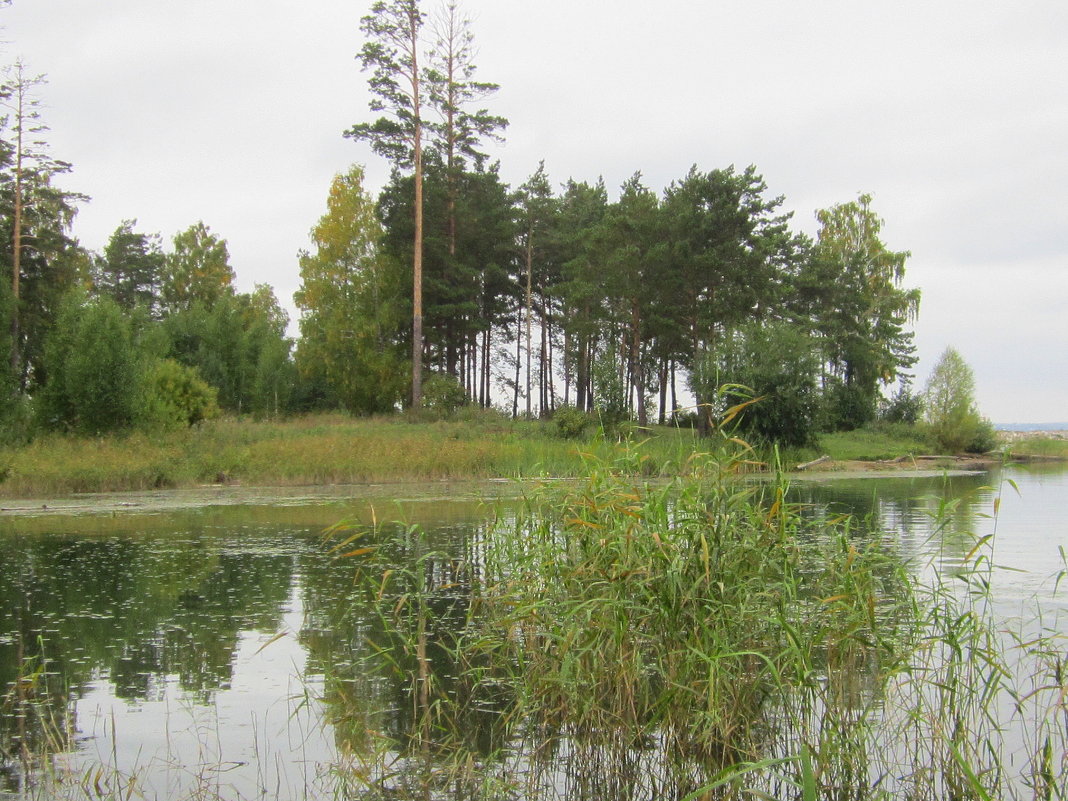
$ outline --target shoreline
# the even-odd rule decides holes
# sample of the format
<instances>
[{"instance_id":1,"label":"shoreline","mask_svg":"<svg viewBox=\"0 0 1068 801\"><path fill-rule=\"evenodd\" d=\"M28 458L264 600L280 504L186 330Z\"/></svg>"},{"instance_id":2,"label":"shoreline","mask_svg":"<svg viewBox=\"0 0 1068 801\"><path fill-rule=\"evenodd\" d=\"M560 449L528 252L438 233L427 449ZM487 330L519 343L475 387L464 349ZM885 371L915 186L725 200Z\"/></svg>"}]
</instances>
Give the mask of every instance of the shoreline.
<instances>
[{"instance_id":1,"label":"shoreline","mask_svg":"<svg viewBox=\"0 0 1068 801\"><path fill-rule=\"evenodd\" d=\"M73 494L51 497L7 499L0 504L0 518L95 515L128 513L151 514L226 506L300 506L363 501L384 501L392 503L411 503L490 500L522 497L524 488L538 483L572 481L578 478L549 476L516 479L500 478L464 480L408 481L296 486L245 486L236 484L140 491L123 491ZM924 478L979 475L986 470L956 468L952 469L879 469L878 462L849 464L871 466L829 469L787 473L791 480L814 481L891 478ZM767 477L768 473L753 473L746 477Z\"/></svg>"}]
</instances>

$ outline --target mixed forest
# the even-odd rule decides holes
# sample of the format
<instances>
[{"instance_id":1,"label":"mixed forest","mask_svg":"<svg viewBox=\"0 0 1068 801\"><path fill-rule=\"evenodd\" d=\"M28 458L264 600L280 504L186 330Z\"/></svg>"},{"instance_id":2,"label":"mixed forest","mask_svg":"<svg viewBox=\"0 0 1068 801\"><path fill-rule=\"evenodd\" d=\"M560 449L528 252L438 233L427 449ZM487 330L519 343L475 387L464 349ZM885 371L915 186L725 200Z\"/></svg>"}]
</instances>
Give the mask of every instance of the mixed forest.
<instances>
[{"instance_id":1,"label":"mixed forest","mask_svg":"<svg viewBox=\"0 0 1068 801\"><path fill-rule=\"evenodd\" d=\"M418 0L374 2L362 23L363 45L357 55L374 97L368 116L343 133L392 163L392 177L376 195L366 186L360 165L341 170L328 189L324 213L311 229L311 247L297 255L299 336L290 339L289 317L269 285L238 293L225 238L200 220L167 238L121 219L102 253L88 250L72 235L75 215L88 198L69 188L71 165L52 153L38 103L44 80L19 62L5 73L0 151L0 261L9 280L0 281L0 351L0 408L9 437L51 430L96 434L120 429L183 427L219 414L273 418L316 410L341 410L355 415L390 414L414 407L449 410L460 405L494 407L515 418L591 414L604 422L683 423L701 428L740 399L760 398L743 417L751 436L802 445L819 432L859 427L878 416L915 421L920 405L908 382L914 351L909 326L918 311L919 291L904 284L907 252L886 246L871 196L863 195L816 212L820 228L814 239L799 232L756 166L695 166L663 188L649 187L638 170L619 188L585 177L552 177L543 162L519 187L506 184L485 145L504 136L508 122L490 111L496 86L477 77L472 24L453 1L427 11Z\"/></svg>"}]
</instances>

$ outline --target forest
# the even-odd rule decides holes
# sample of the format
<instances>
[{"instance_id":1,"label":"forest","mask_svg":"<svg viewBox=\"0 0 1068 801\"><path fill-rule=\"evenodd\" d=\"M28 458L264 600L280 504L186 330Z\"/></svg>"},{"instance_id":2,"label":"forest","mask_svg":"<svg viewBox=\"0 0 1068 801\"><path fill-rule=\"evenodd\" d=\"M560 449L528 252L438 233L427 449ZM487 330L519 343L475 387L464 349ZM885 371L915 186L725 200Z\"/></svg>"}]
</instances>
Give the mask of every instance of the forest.
<instances>
[{"instance_id":1,"label":"forest","mask_svg":"<svg viewBox=\"0 0 1068 801\"><path fill-rule=\"evenodd\" d=\"M817 432L857 428L879 416L914 422L920 409L908 372L915 361L910 325L918 311L920 292L904 284L907 252L886 246L871 196L864 194L816 212L820 228L814 239L798 232L756 166L693 167L661 190L646 185L639 170L618 189L585 177L557 181L542 164L517 188L504 183L483 145L503 137L508 121L487 111L497 86L477 79L473 25L454 1L427 13L417 0L375 2L361 24L364 44L358 55L374 98L370 116L343 133L392 163L392 177L376 196L365 184L362 166L342 168L328 188L324 213L311 229L309 249L295 256L299 337L291 338L290 318L269 285L238 293L225 239L200 220L168 238L123 219L99 254L82 246L72 233L75 216L88 197L66 188L72 165L51 153L39 103L44 80L19 62L6 71L0 139L0 258L10 281L0 281L0 342L7 357L0 366L0 408L8 438L29 438L42 431L87 433L189 426L220 414L271 419L323 409L365 415L474 405L529 419L588 413L605 425L675 423L705 429L730 406L757 398L741 420L750 436L792 445L809 443Z\"/></svg>"}]
</instances>

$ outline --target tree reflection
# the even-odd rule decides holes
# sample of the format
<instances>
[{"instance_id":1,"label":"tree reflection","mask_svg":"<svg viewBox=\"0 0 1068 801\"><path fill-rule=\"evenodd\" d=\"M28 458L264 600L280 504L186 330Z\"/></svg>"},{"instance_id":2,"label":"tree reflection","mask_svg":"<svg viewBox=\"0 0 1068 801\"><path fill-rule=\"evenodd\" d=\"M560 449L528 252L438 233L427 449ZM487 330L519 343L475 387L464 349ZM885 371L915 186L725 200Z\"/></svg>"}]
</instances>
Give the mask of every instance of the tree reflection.
<instances>
[{"instance_id":1,"label":"tree reflection","mask_svg":"<svg viewBox=\"0 0 1068 801\"><path fill-rule=\"evenodd\" d=\"M0 718L0 749L7 765L27 754L41 755L71 748L73 703L96 679L110 680L119 698L148 701L171 676L192 698L204 701L231 682L235 649L242 629L276 630L292 582L292 556L282 553L257 553L254 544L239 550L215 535L187 532L183 537L87 538L61 535L6 538L0 558L0 676L4 706Z\"/></svg>"}]
</instances>

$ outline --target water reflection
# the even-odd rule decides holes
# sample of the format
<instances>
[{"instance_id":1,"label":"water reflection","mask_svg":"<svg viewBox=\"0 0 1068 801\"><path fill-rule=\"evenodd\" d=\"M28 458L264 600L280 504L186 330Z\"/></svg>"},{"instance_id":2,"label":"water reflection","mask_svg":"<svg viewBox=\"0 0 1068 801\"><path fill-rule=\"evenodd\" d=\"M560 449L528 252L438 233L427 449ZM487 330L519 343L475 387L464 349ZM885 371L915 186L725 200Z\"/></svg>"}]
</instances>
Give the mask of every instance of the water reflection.
<instances>
[{"instance_id":1,"label":"water reflection","mask_svg":"<svg viewBox=\"0 0 1068 801\"><path fill-rule=\"evenodd\" d=\"M0 756L5 777L0 792L24 788L23 756L77 751L73 771L99 760L172 798L189 794L208 779L219 796L298 798L343 791L325 767L351 760L354 768L403 771L414 789L427 770L415 694L421 665L416 640L395 643L396 627L371 613L352 561L333 559L322 545L321 530L345 513L335 508L269 510L258 507L163 516L5 521L0 559ZM995 573L1001 605L1016 606L1048 586L1047 578L1063 566L1059 550L1068 540L1059 506L1068 488L1068 473L1062 470L1016 471L1002 475L795 483L792 496L817 516L848 514L884 532L883 542L905 560L952 577L980 539L996 531L995 560L1025 572ZM617 743L526 731L508 733L498 723L510 700L502 687L484 684L467 720L453 721L473 764L501 780L500 797L531 795L530 788L504 786L510 776L522 776L571 798L666 796L696 778L656 774L657 738ZM424 515L429 537L423 542L383 537L397 546L380 559L419 568L388 588L399 600L415 581L435 590L426 595L434 624L426 633L428 671L451 692L467 692L447 645L469 615L477 614L473 590L487 533L484 508L447 505ZM878 704L877 666L861 661L848 670L822 665L843 709L866 709ZM462 775L453 773L448 797L466 798ZM162 776L155 778L145 764L155 759Z\"/></svg>"}]
</instances>

